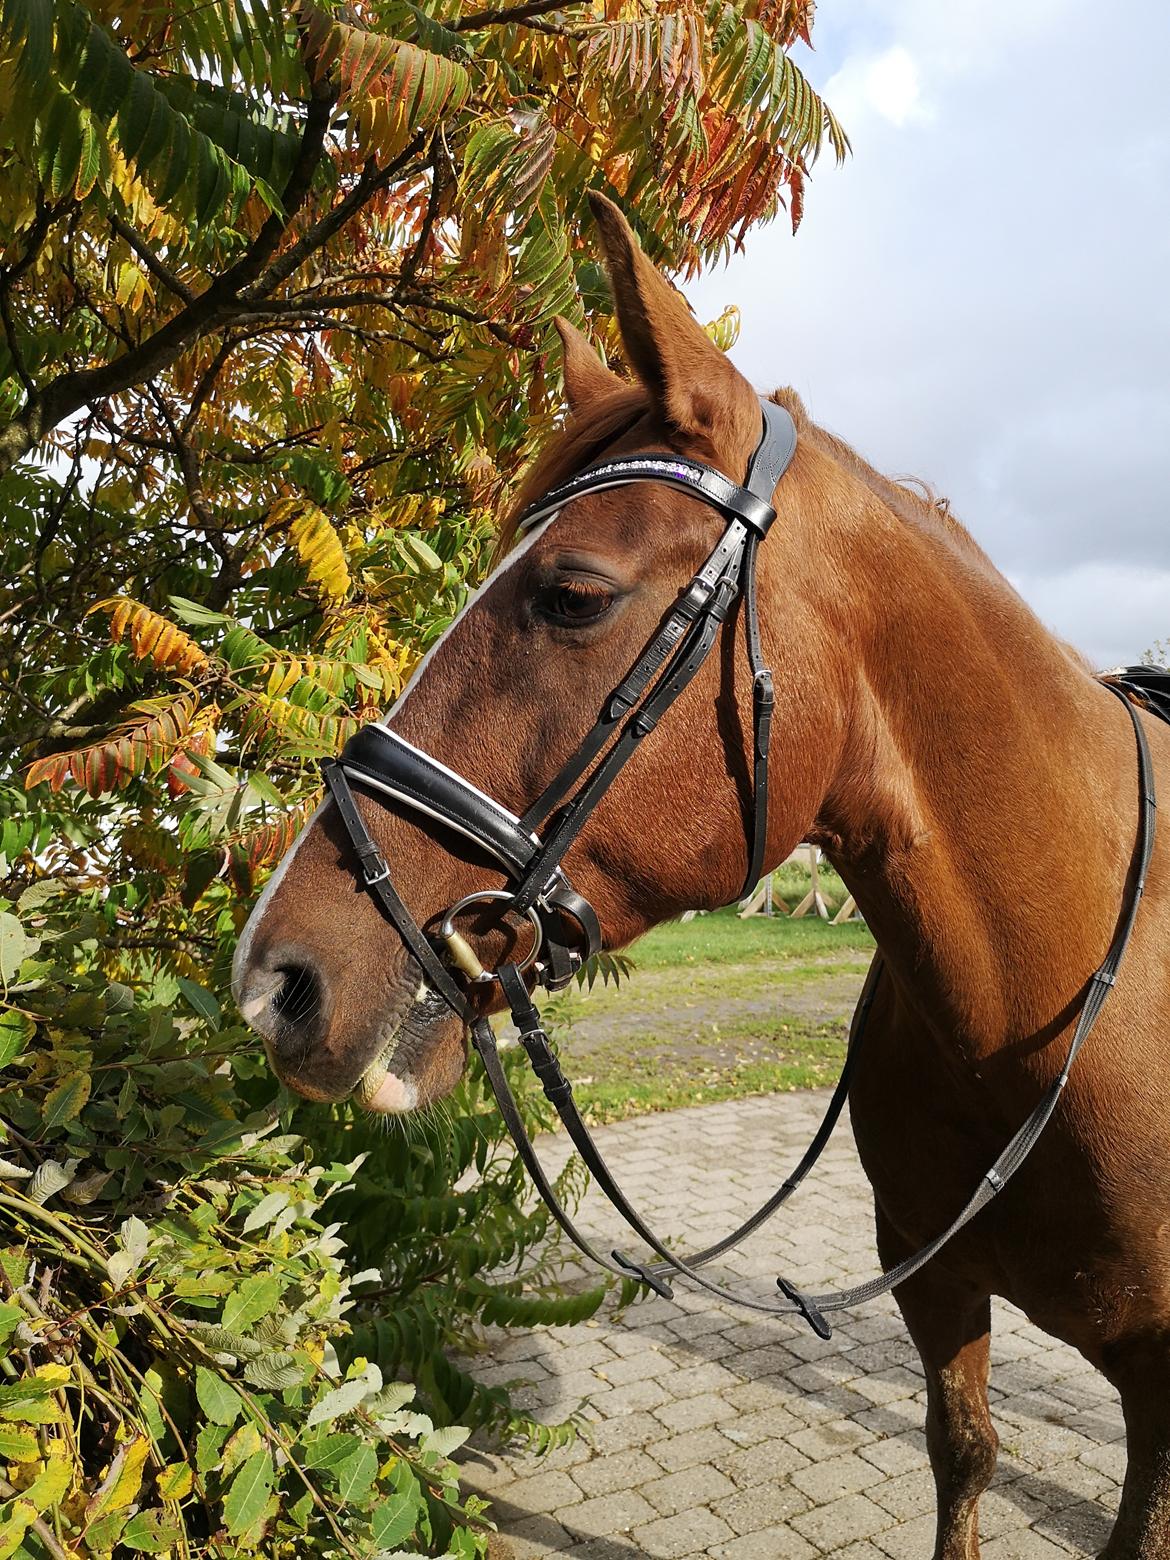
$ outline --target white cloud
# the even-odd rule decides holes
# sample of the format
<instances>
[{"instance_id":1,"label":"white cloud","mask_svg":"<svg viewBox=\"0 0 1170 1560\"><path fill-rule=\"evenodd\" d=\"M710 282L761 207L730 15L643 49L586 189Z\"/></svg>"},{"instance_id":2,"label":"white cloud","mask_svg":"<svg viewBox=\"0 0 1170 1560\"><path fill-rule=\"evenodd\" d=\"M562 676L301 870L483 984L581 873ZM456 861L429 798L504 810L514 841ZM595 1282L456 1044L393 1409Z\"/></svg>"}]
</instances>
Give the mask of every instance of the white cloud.
<instances>
[{"instance_id":1,"label":"white cloud","mask_svg":"<svg viewBox=\"0 0 1170 1560\"><path fill-rule=\"evenodd\" d=\"M1170 7L1161 0L1136 0L1103 49L1099 8L1077 0L827 0L819 14L811 73L824 61L855 149L847 166L817 165L797 238L780 223L748 237L747 254L700 280L690 295L704 318L736 301L744 318L734 360L762 388L791 382L815 416L893 474L917 473L947 495L985 548L1065 634L1101 663L1135 659L1153 638L1170 637L1170 293L1164 280L1170 269L1170 108L1162 76L1170 44ZM1141 608L1110 615L1106 604L1118 595Z\"/></svg>"},{"instance_id":2,"label":"white cloud","mask_svg":"<svg viewBox=\"0 0 1170 1560\"><path fill-rule=\"evenodd\" d=\"M873 55L851 57L830 80L826 89L827 98L840 118L854 124L871 111L898 127L913 119L926 120L933 116L922 102L918 68L913 57L903 45L896 45Z\"/></svg>"}]
</instances>

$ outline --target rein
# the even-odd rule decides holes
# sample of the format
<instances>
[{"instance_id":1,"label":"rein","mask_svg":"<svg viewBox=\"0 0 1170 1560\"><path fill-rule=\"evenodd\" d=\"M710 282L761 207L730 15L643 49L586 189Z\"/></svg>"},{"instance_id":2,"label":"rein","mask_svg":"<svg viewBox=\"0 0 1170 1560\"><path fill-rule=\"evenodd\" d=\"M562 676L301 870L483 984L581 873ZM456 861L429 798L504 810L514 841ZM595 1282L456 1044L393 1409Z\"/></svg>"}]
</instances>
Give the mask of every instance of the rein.
<instances>
[{"instance_id":1,"label":"rein","mask_svg":"<svg viewBox=\"0 0 1170 1560\"><path fill-rule=\"evenodd\" d=\"M822 1339L832 1335L825 1315L868 1301L894 1288L931 1260L1003 1188L1023 1164L1054 1112L1076 1057L1116 980L1131 935L1153 850L1156 808L1153 769L1146 735L1129 696L1151 697L1135 668L1114 675L1104 684L1126 704L1138 749L1140 811L1131 882L1107 956L1088 982L1063 1068L949 1226L913 1256L856 1288L809 1296L781 1276L776 1282L782 1298L765 1301L732 1292L698 1271L742 1242L786 1202L818 1160L844 1108L855 1062L884 967L875 955L852 1022L846 1061L820 1127L801 1160L772 1196L727 1237L685 1258L668 1249L624 1196L582 1117L525 981L557 992L603 944L594 907L574 889L561 863L599 801L636 750L702 667L738 597L742 597L753 695L753 796L746 880L736 899L751 891L761 875L766 845L769 741L774 698L772 671L763 665L756 583L757 552L776 517L773 495L796 450L796 429L784 408L762 401L763 432L742 487L711 467L685 458L633 454L611 458L563 482L521 515L520 533L551 522L565 505L579 497L642 481L663 482L711 506L726 523L720 539L625 678L609 695L589 733L521 818L380 723L362 728L321 771L360 865L360 879L421 967L428 984L466 1024L515 1147L539 1194L562 1230L587 1257L617 1277L639 1281L664 1298L672 1298L671 1276L682 1276L717 1297L756 1311L802 1317ZM447 964L397 894L385 859L356 808L352 785L374 792L462 834L497 859L513 886L473 893L447 909L439 935L452 964ZM455 972L473 989L498 982L533 1070L587 1168L612 1205L659 1261L645 1263L614 1249L607 1258L577 1228L546 1176L511 1092L489 1021L479 1014ZM523 958L488 972L453 923L462 910L490 903L528 922L532 940Z\"/></svg>"}]
</instances>

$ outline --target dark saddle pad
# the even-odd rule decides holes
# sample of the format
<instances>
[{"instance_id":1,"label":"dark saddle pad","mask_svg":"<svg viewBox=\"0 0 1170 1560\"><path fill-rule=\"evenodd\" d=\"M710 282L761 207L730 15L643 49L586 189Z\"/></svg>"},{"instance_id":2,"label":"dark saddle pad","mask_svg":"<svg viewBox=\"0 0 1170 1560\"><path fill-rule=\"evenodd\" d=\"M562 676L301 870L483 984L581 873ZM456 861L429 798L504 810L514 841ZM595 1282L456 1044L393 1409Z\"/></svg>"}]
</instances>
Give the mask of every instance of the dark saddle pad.
<instances>
[{"instance_id":1,"label":"dark saddle pad","mask_svg":"<svg viewBox=\"0 0 1170 1560\"><path fill-rule=\"evenodd\" d=\"M1154 665L1142 665L1121 668L1102 674L1101 680L1122 687L1136 703L1147 709L1153 714L1170 723L1170 669Z\"/></svg>"}]
</instances>

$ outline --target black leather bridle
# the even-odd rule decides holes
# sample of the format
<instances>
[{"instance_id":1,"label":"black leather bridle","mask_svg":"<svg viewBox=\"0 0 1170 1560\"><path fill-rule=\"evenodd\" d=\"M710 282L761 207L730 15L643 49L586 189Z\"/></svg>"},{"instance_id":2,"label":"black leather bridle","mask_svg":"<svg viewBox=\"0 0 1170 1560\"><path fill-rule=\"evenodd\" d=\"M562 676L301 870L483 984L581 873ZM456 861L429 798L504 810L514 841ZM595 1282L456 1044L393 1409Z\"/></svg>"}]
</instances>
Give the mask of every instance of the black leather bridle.
<instances>
[{"instance_id":1,"label":"black leather bridle","mask_svg":"<svg viewBox=\"0 0 1170 1560\"><path fill-rule=\"evenodd\" d=\"M380 723L363 728L321 769L370 891L420 966L429 985L467 1025L516 1149L555 1220L583 1253L608 1271L670 1297L669 1274L687 1277L714 1295L758 1311L802 1316L822 1338L831 1334L824 1315L872 1299L903 1282L941 1250L1003 1187L1023 1162L1054 1112L1074 1059L1114 984L1138 908L1154 843L1154 780L1146 735L1127 694L1146 694L1117 675L1105 684L1125 702L1137 736L1141 801L1133 877L1109 953L1088 982L1070 1048L1060 1074L946 1230L913 1256L867 1283L846 1291L808 1297L779 1277L782 1299L765 1301L733 1293L698 1271L753 1232L786 1201L818 1159L843 1109L858 1048L883 968L876 956L853 1019L846 1063L819 1130L800 1162L769 1200L726 1238L685 1259L668 1249L627 1201L584 1123L525 982L559 991L603 944L598 915L565 874L562 861L600 800L632 755L702 667L737 599L742 597L753 692L753 801L748 833L748 870L739 897L753 889L763 870L767 825L769 739L774 699L772 672L763 665L755 572L759 547L776 518L772 497L796 450L796 428L786 410L762 400L763 431L742 487L709 466L681 457L635 454L607 458L558 486L521 515L519 533L553 520L566 504L587 495L642 481L665 483L713 507L724 519L722 536L624 679L609 695L589 733L520 818L451 770ZM500 984L530 1063L590 1172L624 1220L660 1260L648 1265L615 1250L607 1257L595 1250L561 1205L529 1139L500 1060L491 1025L469 998L466 985ZM353 784L468 837L498 861L511 886L470 894L446 911L439 931L449 965L407 909L391 882L390 869L355 805ZM529 921L532 943L523 957L488 973L454 924L458 914L485 903Z\"/></svg>"}]
</instances>

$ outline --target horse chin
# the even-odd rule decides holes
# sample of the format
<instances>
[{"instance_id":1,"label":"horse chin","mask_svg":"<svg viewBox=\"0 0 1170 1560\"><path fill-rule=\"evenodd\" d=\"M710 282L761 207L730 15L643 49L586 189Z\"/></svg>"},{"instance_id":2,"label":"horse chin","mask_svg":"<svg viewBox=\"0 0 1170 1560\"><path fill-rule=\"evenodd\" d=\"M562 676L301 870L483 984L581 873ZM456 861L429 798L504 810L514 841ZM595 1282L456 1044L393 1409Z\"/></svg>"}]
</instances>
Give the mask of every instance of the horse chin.
<instances>
[{"instance_id":1,"label":"horse chin","mask_svg":"<svg viewBox=\"0 0 1170 1560\"><path fill-rule=\"evenodd\" d=\"M364 1110L377 1114L405 1114L434 1102L450 1092L461 1080L466 1060L465 1025L432 993L424 988L385 1041L379 1053L360 1078L352 1096Z\"/></svg>"}]
</instances>

